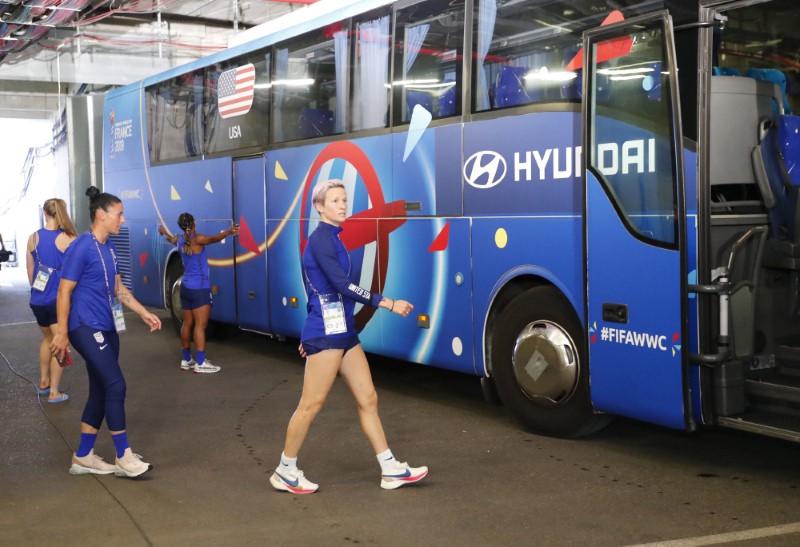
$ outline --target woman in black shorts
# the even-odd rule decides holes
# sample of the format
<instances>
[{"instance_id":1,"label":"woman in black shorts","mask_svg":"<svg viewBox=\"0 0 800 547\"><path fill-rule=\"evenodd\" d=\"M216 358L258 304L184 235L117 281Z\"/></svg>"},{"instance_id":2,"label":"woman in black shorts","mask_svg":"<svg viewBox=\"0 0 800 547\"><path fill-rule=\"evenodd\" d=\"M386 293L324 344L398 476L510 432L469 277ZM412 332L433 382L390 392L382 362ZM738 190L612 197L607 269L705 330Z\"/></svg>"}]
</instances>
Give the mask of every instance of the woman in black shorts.
<instances>
[{"instance_id":1,"label":"woman in black shorts","mask_svg":"<svg viewBox=\"0 0 800 547\"><path fill-rule=\"evenodd\" d=\"M63 370L51 353L49 347L56 333L57 321L56 304L58 289L61 277L61 268L67 249L76 238L76 230L67 212L66 203L62 199L54 198L44 201L43 208L45 227L31 234L27 242L26 263L30 288L30 305L43 336L39 349L40 367L40 379L38 390L40 395L49 394L48 402L56 404L67 401L70 396L58 390Z\"/></svg>"},{"instance_id":2,"label":"woman in black shorts","mask_svg":"<svg viewBox=\"0 0 800 547\"><path fill-rule=\"evenodd\" d=\"M182 358L180 366L182 370L192 370L196 373L217 373L221 367L212 364L205 356L205 330L209 319L211 307L211 287L209 279L209 267L205 246L222 241L227 235L237 235L239 231L238 225L234 224L229 228L217 234L209 236L197 233L194 217L189 212L179 215L178 226L184 232L180 236L169 234L162 224L157 230L171 243L178 246L184 268L184 272L180 292L183 321L181 330ZM193 333L196 350L196 359L192 359L190 348Z\"/></svg>"}]
</instances>

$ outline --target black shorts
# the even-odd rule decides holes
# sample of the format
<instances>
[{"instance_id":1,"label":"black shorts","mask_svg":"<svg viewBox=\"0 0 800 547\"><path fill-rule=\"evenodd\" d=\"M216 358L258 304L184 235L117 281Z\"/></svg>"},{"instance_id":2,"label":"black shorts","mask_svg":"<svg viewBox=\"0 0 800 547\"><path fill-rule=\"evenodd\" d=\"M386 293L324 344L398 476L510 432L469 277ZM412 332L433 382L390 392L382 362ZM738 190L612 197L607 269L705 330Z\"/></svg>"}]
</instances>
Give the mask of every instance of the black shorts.
<instances>
[{"instance_id":1,"label":"black shorts","mask_svg":"<svg viewBox=\"0 0 800 547\"><path fill-rule=\"evenodd\" d=\"M212 304L211 291L210 289L189 289L181 286L180 291L180 297L182 310L189 311L200 308L204 306Z\"/></svg>"},{"instance_id":2,"label":"black shorts","mask_svg":"<svg viewBox=\"0 0 800 547\"><path fill-rule=\"evenodd\" d=\"M322 351L331 349L344 350L344 353L361 343L357 335L345 338L337 338L325 337L315 338L302 342L303 348L307 356L310 356L321 352Z\"/></svg>"},{"instance_id":3,"label":"black shorts","mask_svg":"<svg viewBox=\"0 0 800 547\"><path fill-rule=\"evenodd\" d=\"M57 313L56 302L49 305L30 305L38 325L42 327L48 327L57 324Z\"/></svg>"}]
</instances>

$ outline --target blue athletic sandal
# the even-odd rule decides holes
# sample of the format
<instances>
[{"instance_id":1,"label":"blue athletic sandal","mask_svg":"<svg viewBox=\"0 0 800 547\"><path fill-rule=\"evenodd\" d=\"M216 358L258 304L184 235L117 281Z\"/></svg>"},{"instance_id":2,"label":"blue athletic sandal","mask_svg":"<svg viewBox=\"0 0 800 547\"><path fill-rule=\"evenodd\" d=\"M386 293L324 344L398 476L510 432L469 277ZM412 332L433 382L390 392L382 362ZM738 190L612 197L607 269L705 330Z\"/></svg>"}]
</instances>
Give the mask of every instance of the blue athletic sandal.
<instances>
[{"instance_id":1,"label":"blue athletic sandal","mask_svg":"<svg viewBox=\"0 0 800 547\"><path fill-rule=\"evenodd\" d=\"M37 387L38 394L40 395L44 395L49 394L50 390L50 386L48 386L44 388L39 388Z\"/></svg>"},{"instance_id":2,"label":"blue athletic sandal","mask_svg":"<svg viewBox=\"0 0 800 547\"><path fill-rule=\"evenodd\" d=\"M70 398L67 393L62 392L60 397L59 397L52 399L48 399L48 403L55 404L65 402Z\"/></svg>"}]
</instances>

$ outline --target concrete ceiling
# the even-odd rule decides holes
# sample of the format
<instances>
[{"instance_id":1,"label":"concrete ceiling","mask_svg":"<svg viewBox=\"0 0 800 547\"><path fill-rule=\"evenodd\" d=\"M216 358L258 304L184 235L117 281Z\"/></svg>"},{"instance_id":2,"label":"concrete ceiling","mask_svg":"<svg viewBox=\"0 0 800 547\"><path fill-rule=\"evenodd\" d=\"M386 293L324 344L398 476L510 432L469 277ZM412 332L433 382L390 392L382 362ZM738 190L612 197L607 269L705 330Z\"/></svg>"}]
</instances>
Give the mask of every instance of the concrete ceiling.
<instances>
[{"instance_id":1,"label":"concrete ceiling","mask_svg":"<svg viewBox=\"0 0 800 547\"><path fill-rule=\"evenodd\" d=\"M298 10L318 0L0 0L0 118L51 118L63 106L64 96L75 93L79 88L98 91L135 81L225 48L231 38L242 31ZM338 0L323 0L332 4Z\"/></svg>"}]
</instances>

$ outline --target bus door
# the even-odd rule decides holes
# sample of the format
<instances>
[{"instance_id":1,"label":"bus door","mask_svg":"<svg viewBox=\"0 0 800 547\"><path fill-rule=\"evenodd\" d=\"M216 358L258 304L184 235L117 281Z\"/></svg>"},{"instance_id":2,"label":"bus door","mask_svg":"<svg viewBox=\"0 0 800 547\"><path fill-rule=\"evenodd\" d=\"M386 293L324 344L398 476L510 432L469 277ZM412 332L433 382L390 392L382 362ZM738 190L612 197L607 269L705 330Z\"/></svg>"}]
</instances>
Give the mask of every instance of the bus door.
<instances>
[{"instance_id":1,"label":"bus door","mask_svg":"<svg viewBox=\"0 0 800 547\"><path fill-rule=\"evenodd\" d=\"M680 429L692 427L689 405L685 343L686 262L682 143L672 23L666 11L595 28L583 37L583 164L585 176L585 315L592 401L595 409Z\"/></svg>"},{"instance_id":2,"label":"bus door","mask_svg":"<svg viewBox=\"0 0 800 547\"><path fill-rule=\"evenodd\" d=\"M235 244L235 261L238 325L242 328L265 333L271 332L268 309L267 286L266 220L265 165L263 157L240 159L233 161L234 217L240 225L240 232Z\"/></svg>"}]
</instances>

